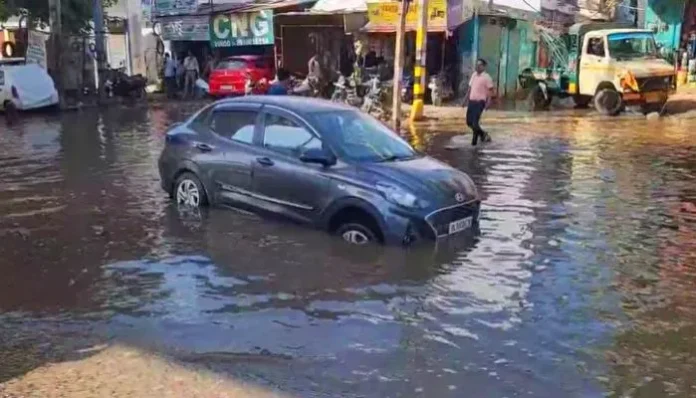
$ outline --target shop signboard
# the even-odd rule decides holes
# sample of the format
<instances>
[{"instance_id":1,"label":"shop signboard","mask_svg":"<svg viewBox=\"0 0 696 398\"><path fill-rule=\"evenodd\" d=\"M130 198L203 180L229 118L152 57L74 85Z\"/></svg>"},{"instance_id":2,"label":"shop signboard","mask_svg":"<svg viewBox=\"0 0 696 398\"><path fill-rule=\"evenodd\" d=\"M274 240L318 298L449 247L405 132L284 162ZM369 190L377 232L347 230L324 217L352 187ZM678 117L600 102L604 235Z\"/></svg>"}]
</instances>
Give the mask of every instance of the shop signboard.
<instances>
[{"instance_id":1,"label":"shop signboard","mask_svg":"<svg viewBox=\"0 0 696 398\"><path fill-rule=\"evenodd\" d=\"M28 40L26 54L26 63L33 63L37 64L46 70L47 65L46 50L46 42L48 35L44 33L30 30L28 33Z\"/></svg>"},{"instance_id":2,"label":"shop signboard","mask_svg":"<svg viewBox=\"0 0 696 398\"><path fill-rule=\"evenodd\" d=\"M175 15L181 15L197 11L199 0L153 0L151 15L156 17L160 16Z\"/></svg>"},{"instance_id":3,"label":"shop signboard","mask_svg":"<svg viewBox=\"0 0 696 398\"><path fill-rule=\"evenodd\" d=\"M142 15L144 20L149 21L153 20L152 19L152 1L154 0L141 0Z\"/></svg>"},{"instance_id":4,"label":"shop signboard","mask_svg":"<svg viewBox=\"0 0 696 398\"><path fill-rule=\"evenodd\" d=\"M399 1L389 1L385 2L367 2L368 12L368 18L371 24L382 26L394 26L398 24L399 16ZM444 26L446 23L446 11L447 5L446 0L428 0L428 24L432 26ZM406 20L406 24L416 24L420 6L418 2L411 2L407 13Z\"/></svg>"},{"instance_id":5,"label":"shop signboard","mask_svg":"<svg viewBox=\"0 0 696 398\"><path fill-rule=\"evenodd\" d=\"M163 40L176 41L208 41L210 38L209 29L210 19L206 14L201 16L162 17L158 21L161 28L161 36Z\"/></svg>"},{"instance_id":6,"label":"shop signboard","mask_svg":"<svg viewBox=\"0 0 696 398\"><path fill-rule=\"evenodd\" d=\"M259 10L261 11L227 14L218 14L211 19L209 29L211 46L216 48L223 47L245 46L252 45L271 45L274 43L273 20L273 10Z\"/></svg>"}]
</instances>

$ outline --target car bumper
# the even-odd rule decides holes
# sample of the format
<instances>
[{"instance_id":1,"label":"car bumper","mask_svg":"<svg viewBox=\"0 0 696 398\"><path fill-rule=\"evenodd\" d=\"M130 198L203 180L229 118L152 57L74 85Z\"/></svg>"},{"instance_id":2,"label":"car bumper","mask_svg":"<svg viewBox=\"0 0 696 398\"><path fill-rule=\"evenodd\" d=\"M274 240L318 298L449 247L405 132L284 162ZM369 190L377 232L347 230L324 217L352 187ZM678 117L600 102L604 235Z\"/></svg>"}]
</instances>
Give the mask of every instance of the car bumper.
<instances>
[{"instance_id":1,"label":"car bumper","mask_svg":"<svg viewBox=\"0 0 696 398\"><path fill-rule=\"evenodd\" d=\"M384 221L384 239L386 244L395 245L411 245L417 242L428 241L435 241L457 236L477 229L480 215L480 200L474 200L469 202L437 209L428 213L415 213L396 208L392 209ZM459 231L450 233L450 224L462 220L471 220L465 228Z\"/></svg>"}]
</instances>

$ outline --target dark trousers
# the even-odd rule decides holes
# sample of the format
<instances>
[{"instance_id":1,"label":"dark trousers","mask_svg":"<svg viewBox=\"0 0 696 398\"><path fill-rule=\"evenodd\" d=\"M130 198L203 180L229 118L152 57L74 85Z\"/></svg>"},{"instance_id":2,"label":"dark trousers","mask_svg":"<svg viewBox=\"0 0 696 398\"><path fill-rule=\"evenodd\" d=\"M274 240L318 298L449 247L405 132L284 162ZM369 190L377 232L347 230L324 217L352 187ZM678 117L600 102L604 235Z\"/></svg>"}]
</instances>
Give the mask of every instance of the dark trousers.
<instances>
[{"instance_id":1,"label":"dark trousers","mask_svg":"<svg viewBox=\"0 0 696 398\"><path fill-rule=\"evenodd\" d=\"M467 124L473 131L472 145L477 145L479 137L483 142L488 134L481 128L480 123L480 119L486 107L486 101L469 101L467 108L466 120Z\"/></svg>"},{"instance_id":2,"label":"dark trousers","mask_svg":"<svg viewBox=\"0 0 696 398\"><path fill-rule=\"evenodd\" d=\"M172 76L170 77L165 77L165 91L168 98L174 98L177 90L176 77Z\"/></svg>"}]
</instances>

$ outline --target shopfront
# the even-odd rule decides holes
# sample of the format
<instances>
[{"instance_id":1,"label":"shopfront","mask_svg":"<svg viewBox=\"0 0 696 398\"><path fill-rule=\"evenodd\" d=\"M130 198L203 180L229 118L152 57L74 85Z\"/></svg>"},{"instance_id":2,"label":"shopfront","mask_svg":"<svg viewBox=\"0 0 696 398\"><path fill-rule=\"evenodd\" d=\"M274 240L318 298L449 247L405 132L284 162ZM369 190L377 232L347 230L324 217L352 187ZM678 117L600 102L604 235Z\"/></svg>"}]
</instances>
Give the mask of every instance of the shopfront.
<instances>
[{"instance_id":1,"label":"shopfront","mask_svg":"<svg viewBox=\"0 0 696 398\"><path fill-rule=\"evenodd\" d=\"M434 75L443 70L456 70L456 41L452 34L452 30L448 29L447 4L446 0L429 0L428 7L426 69L428 75ZM370 58L384 59L387 64L393 64L395 57L396 28L399 21L399 2L388 2L368 3L368 23L360 30L366 34L367 53ZM404 56L404 74L412 74L415 63L415 34L419 12L419 2L411 2L406 16Z\"/></svg>"}]
</instances>

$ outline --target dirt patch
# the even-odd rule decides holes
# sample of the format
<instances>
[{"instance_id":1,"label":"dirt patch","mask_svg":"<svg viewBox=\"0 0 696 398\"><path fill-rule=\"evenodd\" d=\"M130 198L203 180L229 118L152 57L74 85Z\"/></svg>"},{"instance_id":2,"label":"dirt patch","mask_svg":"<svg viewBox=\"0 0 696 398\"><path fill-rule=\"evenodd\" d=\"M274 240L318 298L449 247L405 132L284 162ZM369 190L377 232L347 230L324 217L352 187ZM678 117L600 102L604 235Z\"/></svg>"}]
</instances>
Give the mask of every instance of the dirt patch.
<instances>
[{"instance_id":1,"label":"dirt patch","mask_svg":"<svg viewBox=\"0 0 696 398\"><path fill-rule=\"evenodd\" d=\"M50 364L37 368L21 377L9 381L0 385L0 398L36 397L47 398L127 397L131 398L146 397L189 398L193 397L224 398L248 397L253 398L282 397L283 395L239 382L203 369L188 368L162 357L128 347L116 346L102 346L92 348L99 353L82 360Z\"/></svg>"}]
</instances>

